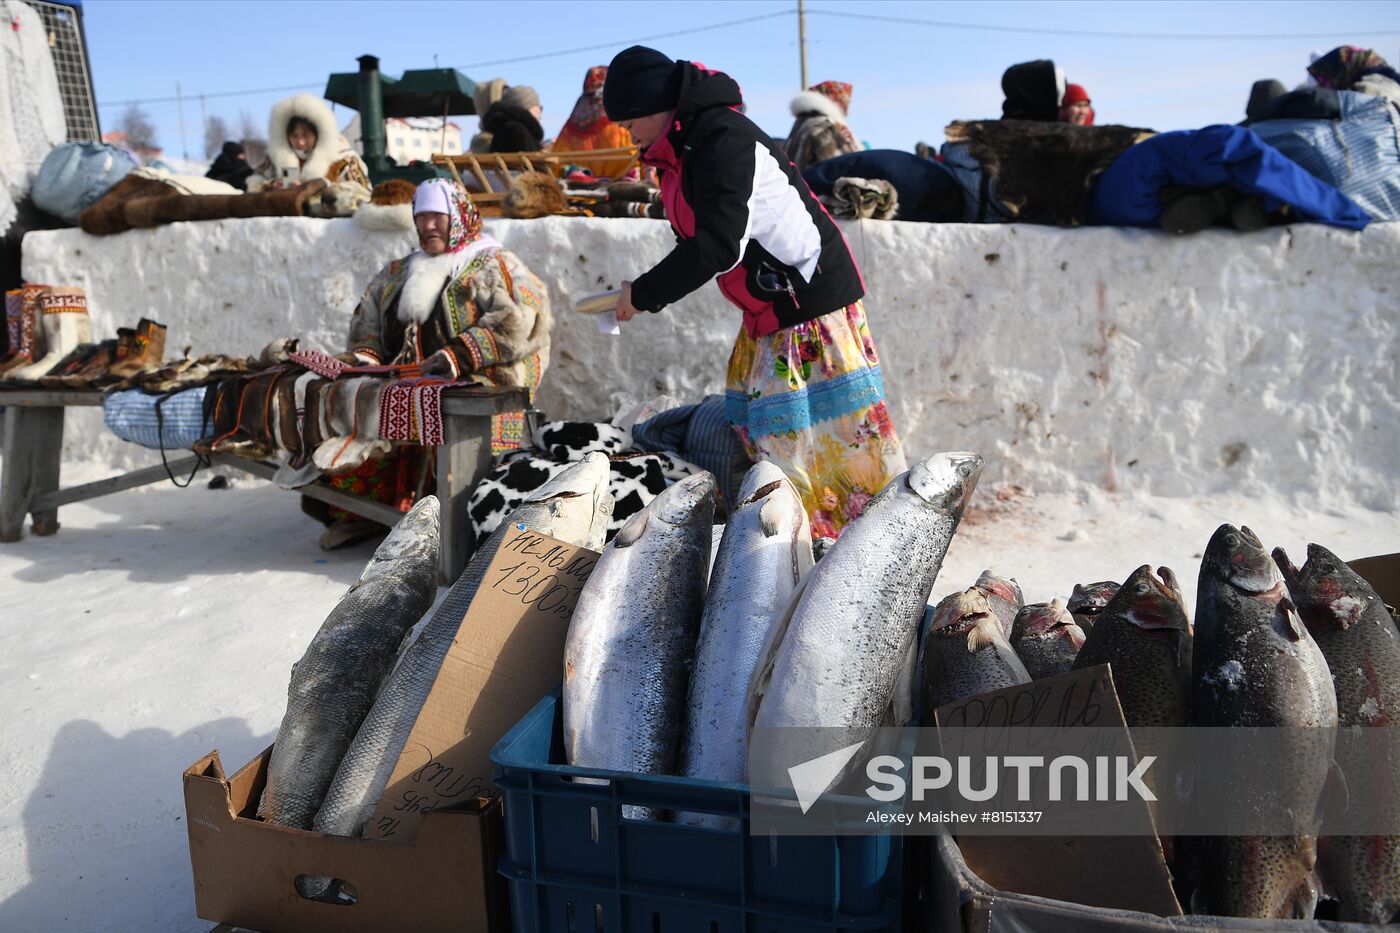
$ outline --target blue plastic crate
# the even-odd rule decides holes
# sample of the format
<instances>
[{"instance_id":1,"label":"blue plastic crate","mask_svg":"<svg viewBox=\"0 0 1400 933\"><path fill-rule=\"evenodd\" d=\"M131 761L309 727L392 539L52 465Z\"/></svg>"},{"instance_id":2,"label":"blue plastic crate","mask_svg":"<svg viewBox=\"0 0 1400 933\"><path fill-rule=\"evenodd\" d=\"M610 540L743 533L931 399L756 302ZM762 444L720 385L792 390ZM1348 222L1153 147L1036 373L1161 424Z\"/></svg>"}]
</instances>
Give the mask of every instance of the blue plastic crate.
<instances>
[{"instance_id":1,"label":"blue plastic crate","mask_svg":"<svg viewBox=\"0 0 1400 933\"><path fill-rule=\"evenodd\" d=\"M749 836L749 787L670 776L626 774L563 765L562 704L557 693L542 700L494 747L495 781L504 794L506 847L500 870L509 882L514 933L831 933L835 931L898 931L903 889L903 838L897 835L821 836ZM736 829L724 830L622 818L623 804L737 817ZM579 783L579 778L598 778L605 783Z\"/></svg>"}]
</instances>

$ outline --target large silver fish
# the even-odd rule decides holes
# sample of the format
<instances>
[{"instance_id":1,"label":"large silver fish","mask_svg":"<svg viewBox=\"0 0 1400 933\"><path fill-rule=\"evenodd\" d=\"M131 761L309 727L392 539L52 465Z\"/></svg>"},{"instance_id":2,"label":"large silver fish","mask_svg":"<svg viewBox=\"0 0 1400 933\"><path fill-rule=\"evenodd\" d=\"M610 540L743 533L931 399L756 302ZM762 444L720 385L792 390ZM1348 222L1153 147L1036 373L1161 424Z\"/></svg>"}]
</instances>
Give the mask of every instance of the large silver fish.
<instances>
[{"instance_id":1,"label":"large silver fish","mask_svg":"<svg viewBox=\"0 0 1400 933\"><path fill-rule=\"evenodd\" d=\"M808 575L757 669L750 688L749 713L755 728L841 727L866 736L890 716L902 682L907 682L908 657L942 561L982 470L982 458L973 452L938 453L892 479L855 521L846 527L831 551Z\"/></svg>"},{"instance_id":2,"label":"large silver fish","mask_svg":"<svg viewBox=\"0 0 1400 933\"><path fill-rule=\"evenodd\" d=\"M744 781L747 755L747 691L750 677L767 640L775 618L785 610L798 583L814 563L809 520L797 490L778 467L764 460L748 470L721 540L711 576L701 623L695 664L690 681L680 773L692 777L731 782Z\"/></svg>"},{"instance_id":3,"label":"large silver fish","mask_svg":"<svg viewBox=\"0 0 1400 933\"><path fill-rule=\"evenodd\" d=\"M706 471L670 486L627 522L608 545L578 599L566 641L563 692L563 731L568 762L577 766L637 773L674 774L684 720L689 671L694 659L706 588L715 502L715 479Z\"/></svg>"},{"instance_id":4,"label":"large silver fish","mask_svg":"<svg viewBox=\"0 0 1400 933\"><path fill-rule=\"evenodd\" d=\"M1290 745L1273 787L1239 786L1216 761L1202 774L1206 792L1223 797L1234 810L1248 815L1270 804L1302 817L1302 831L1294 835L1203 837L1193 841L1199 877L1192 900L1193 912L1227 916L1282 919L1312 919L1319 896L1315 867L1317 852L1316 832L1331 768L1338 706L1328 663L1300 619L1271 558L1251 529L1224 525L1217 530L1203 555L1198 590L1189 717L1192 727L1275 727Z\"/></svg>"},{"instance_id":5,"label":"large silver fish","mask_svg":"<svg viewBox=\"0 0 1400 933\"><path fill-rule=\"evenodd\" d=\"M389 676L345 755L313 824L317 831L349 836L361 835L383 793L456 634L504 535L518 523L564 542L596 550L601 548L613 502L607 492L608 460L602 453L591 453L534 491L484 543Z\"/></svg>"},{"instance_id":6,"label":"large silver fish","mask_svg":"<svg viewBox=\"0 0 1400 933\"><path fill-rule=\"evenodd\" d=\"M431 605L436 592L436 570L439 548L439 504L435 496L425 496L405 515L376 550L360 576L323 623L300 660L292 668L287 707L271 755L263 807L265 820L280 825L308 830L345 753L365 717L405 635Z\"/></svg>"}]
</instances>

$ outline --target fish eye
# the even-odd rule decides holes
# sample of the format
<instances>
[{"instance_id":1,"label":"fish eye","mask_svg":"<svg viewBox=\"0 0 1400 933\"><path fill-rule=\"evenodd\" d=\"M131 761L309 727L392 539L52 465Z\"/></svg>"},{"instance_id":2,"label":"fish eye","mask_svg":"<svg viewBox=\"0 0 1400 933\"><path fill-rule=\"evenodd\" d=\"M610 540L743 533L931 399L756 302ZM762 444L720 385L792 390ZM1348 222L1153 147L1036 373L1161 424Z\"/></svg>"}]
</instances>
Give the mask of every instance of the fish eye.
<instances>
[{"instance_id":1,"label":"fish eye","mask_svg":"<svg viewBox=\"0 0 1400 933\"><path fill-rule=\"evenodd\" d=\"M1145 581L1136 585L1135 592L1140 595L1148 593L1152 587Z\"/></svg>"},{"instance_id":2,"label":"fish eye","mask_svg":"<svg viewBox=\"0 0 1400 933\"><path fill-rule=\"evenodd\" d=\"M1236 547L1239 543L1239 537L1233 533L1228 533L1223 540L1224 544L1229 547Z\"/></svg>"}]
</instances>

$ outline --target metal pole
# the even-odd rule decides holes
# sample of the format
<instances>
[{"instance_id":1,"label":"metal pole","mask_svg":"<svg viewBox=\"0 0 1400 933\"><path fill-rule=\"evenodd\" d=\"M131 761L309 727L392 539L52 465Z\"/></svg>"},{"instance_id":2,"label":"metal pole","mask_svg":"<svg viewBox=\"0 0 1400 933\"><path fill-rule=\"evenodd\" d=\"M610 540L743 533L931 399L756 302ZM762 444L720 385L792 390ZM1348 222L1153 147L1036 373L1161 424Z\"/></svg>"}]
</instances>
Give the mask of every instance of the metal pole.
<instances>
[{"instance_id":1,"label":"metal pole","mask_svg":"<svg viewBox=\"0 0 1400 933\"><path fill-rule=\"evenodd\" d=\"M202 135L207 137L209 126L206 107L205 94L201 93L199 98L200 102L201 128ZM214 154L210 152L206 141L204 157L209 158ZM216 145L221 146L223 140L218 140Z\"/></svg>"},{"instance_id":2,"label":"metal pole","mask_svg":"<svg viewBox=\"0 0 1400 933\"><path fill-rule=\"evenodd\" d=\"M177 105L179 109L179 116L182 150L182 158L188 162L188 151L183 106L183 101L182 94L179 82L176 82L176 87Z\"/></svg>"},{"instance_id":3,"label":"metal pole","mask_svg":"<svg viewBox=\"0 0 1400 933\"><path fill-rule=\"evenodd\" d=\"M805 90L808 86L805 28L805 10L803 0L798 0L797 6L799 33L800 63L800 71L801 89Z\"/></svg>"}]
</instances>

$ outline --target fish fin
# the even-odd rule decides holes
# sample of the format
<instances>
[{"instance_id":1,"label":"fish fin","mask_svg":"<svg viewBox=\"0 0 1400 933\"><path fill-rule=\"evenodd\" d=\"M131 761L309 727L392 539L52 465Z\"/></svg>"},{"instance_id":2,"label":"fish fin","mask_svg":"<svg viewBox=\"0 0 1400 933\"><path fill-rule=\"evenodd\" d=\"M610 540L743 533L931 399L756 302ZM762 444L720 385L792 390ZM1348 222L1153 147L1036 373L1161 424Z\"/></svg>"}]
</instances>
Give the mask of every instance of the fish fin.
<instances>
[{"instance_id":1,"label":"fish fin","mask_svg":"<svg viewBox=\"0 0 1400 933\"><path fill-rule=\"evenodd\" d=\"M633 544L642 536L648 521L650 513L645 509L632 515L613 538L612 545L618 548L627 547Z\"/></svg>"},{"instance_id":2,"label":"fish fin","mask_svg":"<svg viewBox=\"0 0 1400 933\"><path fill-rule=\"evenodd\" d=\"M1087 638L1086 634L1078 623L1066 626L1069 638L1077 651L1082 648Z\"/></svg>"},{"instance_id":3,"label":"fish fin","mask_svg":"<svg viewBox=\"0 0 1400 933\"><path fill-rule=\"evenodd\" d=\"M993 619L990 625L985 623L974 625L969 632L967 646L969 653L974 653L987 646L997 646L998 641L1001 641L999 623Z\"/></svg>"},{"instance_id":4,"label":"fish fin","mask_svg":"<svg viewBox=\"0 0 1400 933\"><path fill-rule=\"evenodd\" d=\"M812 576L809 572L793 590L787 606L773 621L752 673L747 690L746 710L746 739L754 726L761 701L766 694L770 683L777 654L797 606Z\"/></svg>"},{"instance_id":5,"label":"fish fin","mask_svg":"<svg viewBox=\"0 0 1400 933\"><path fill-rule=\"evenodd\" d=\"M1343 772L1336 760L1332 758L1322 793L1319 798L1317 814L1318 819L1324 822L1330 817L1334 820L1348 812L1350 805L1349 789Z\"/></svg>"},{"instance_id":6,"label":"fish fin","mask_svg":"<svg viewBox=\"0 0 1400 933\"><path fill-rule=\"evenodd\" d=\"M1286 596L1280 600L1276 611L1283 613L1283 633L1290 641L1297 642L1305 639L1306 633L1296 608L1292 601Z\"/></svg>"},{"instance_id":7,"label":"fish fin","mask_svg":"<svg viewBox=\"0 0 1400 933\"><path fill-rule=\"evenodd\" d=\"M759 511L759 525L765 537L773 537L781 531L784 504L775 496L770 496L765 499Z\"/></svg>"}]
</instances>

